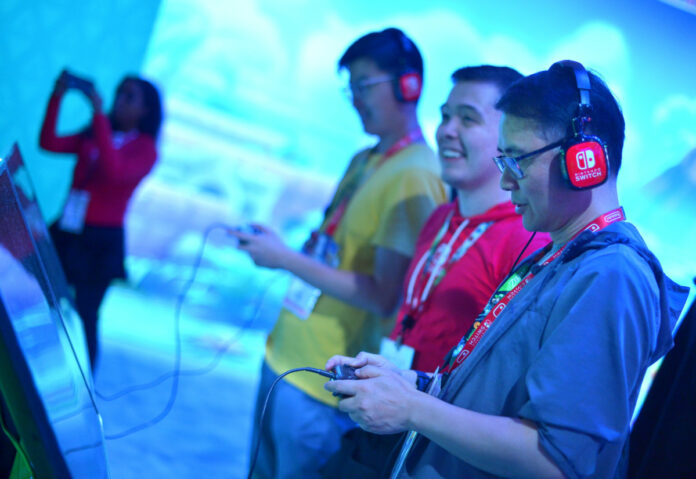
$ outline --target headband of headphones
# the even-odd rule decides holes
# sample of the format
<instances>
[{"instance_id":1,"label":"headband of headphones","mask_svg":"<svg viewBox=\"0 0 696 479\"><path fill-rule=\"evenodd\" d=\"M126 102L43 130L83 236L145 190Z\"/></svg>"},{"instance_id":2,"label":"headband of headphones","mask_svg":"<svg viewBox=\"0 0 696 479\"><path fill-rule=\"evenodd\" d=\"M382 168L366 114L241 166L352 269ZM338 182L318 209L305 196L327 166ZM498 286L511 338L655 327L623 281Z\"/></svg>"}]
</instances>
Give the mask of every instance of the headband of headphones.
<instances>
[{"instance_id":1,"label":"headband of headphones","mask_svg":"<svg viewBox=\"0 0 696 479\"><path fill-rule=\"evenodd\" d=\"M579 95L579 102L576 116L572 119L573 135L568 137L561 146L563 151L561 168L564 179L572 189L581 190L592 188L602 184L609 178L609 166L607 150L603 141L595 136L586 135L584 130L585 124L591 121L592 106L590 100L591 83L589 75L583 65L577 62L569 60L564 60L553 64L549 70L555 70L563 68L569 68L573 71L576 85Z\"/></svg>"},{"instance_id":2,"label":"headband of headphones","mask_svg":"<svg viewBox=\"0 0 696 479\"><path fill-rule=\"evenodd\" d=\"M383 31L388 32L393 36L394 40L398 47L399 52L397 56L399 59L399 71L394 81L394 92L397 99L402 102L414 102L418 100L421 94L422 86L422 75L412 67L408 65L405 59L408 56L413 54L416 48L412 41L400 30L396 28L389 28Z\"/></svg>"}]
</instances>

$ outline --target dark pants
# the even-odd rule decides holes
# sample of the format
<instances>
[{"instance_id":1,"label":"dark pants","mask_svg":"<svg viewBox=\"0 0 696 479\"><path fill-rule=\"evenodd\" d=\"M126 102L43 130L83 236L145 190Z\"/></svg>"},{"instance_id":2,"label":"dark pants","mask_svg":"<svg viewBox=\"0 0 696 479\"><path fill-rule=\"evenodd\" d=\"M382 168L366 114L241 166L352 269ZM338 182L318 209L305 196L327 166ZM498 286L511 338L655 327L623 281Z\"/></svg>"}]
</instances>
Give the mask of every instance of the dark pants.
<instances>
[{"instance_id":1,"label":"dark pants","mask_svg":"<svg viewBox=\"0 0 696 479\"><path fill-rule=\"evenodd\" d=\"M331 456L321 470L322 479L349 479L353 478L370 479L377 479L388 478L401 446L404 433L385 435L372 434L361 429L353 429L342 436L340 449Z\"/></svg>"},{"instance_id":2,"label":"dark pants","mask_svg":"<svg viewBox=\"0 0 696 479\"><path fill-rule=\"evenodd\" d=\"M98 354L98 312L109 285L114 278L125 278L124 259L124 231L122 227L101 227L87 225L82 233L75 234L62 231L56 223L49 229L68 283L74 287L76 309L81 318L84 328L91 365L95 367Z\"/></svg>"},{"instance_id":3,"label":"dark pants","mask_svg":"<svg viewBox=\"0 0 696 479\"><path fill-rule=\"evenodd\" d=\"M98 312L101 304L109 285L109 282L98 281L93 283L82 282L74 285L75 291L75 295L76 309L81 318L83 324L92 370L94 371L98 354Z\"/></svg>"}]
</instances>

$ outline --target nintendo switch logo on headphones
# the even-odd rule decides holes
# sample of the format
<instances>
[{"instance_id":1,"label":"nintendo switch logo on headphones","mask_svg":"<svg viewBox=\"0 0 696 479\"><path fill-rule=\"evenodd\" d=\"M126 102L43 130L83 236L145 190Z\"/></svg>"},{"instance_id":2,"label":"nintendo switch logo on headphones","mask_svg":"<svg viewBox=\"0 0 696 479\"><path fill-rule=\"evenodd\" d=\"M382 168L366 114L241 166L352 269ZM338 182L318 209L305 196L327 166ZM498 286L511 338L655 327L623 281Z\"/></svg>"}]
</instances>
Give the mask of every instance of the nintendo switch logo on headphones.
<instances>
[{"instance_id":1,"label":"nintendo switch logo on headphones","mask_svg":"<svg viewBox=\"0 0 696 479\"><path fill-rule=\"evenodd\" d=\"M594 168L596 164L594 152L590 149L584 149L586 150L579 151L576 155L576 160L577 166L579 170L586 170L590 168Z\"/></svg>"},{"instance_id":2,"label":"nintendo switch logo on headphones","mask_svg":"<svg viewBox=\"0 0 696 479\"><path fill-rule=\"evenodd\" d=\"M567 171L567 177L572 187L579 189L587 188L601 184L607 179L608 173L608 167L603 147L596 141L584 141L571 145L566 154L564 164Z\"/></svg>"}]
</instances>

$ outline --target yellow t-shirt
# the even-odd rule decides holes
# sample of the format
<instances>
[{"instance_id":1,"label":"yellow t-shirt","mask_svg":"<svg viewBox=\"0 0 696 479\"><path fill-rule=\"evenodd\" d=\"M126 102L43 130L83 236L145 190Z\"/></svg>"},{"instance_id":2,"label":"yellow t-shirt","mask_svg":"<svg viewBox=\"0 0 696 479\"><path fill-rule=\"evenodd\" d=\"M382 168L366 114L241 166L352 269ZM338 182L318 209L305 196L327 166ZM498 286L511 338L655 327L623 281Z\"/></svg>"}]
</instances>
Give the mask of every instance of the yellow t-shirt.
<instances>
[{"instance_id":1,"label":"yellow t-shirt","mask_svg":"<svg viewBox=\"0 0 696 479\"><path fill-rule=\"evenodd\" d=\"M436 207L447 200L447 190L440 179L438 162L432 150L424 143L413 143L381 163L382 154L370 154L365 170L355 166L367 152L356 154L334 197L338 197L351 181L351 177L363 171L369 175L353 195L334 234L334 238L339 248L339 269L366 274L373 273L376 247L387 248L412 257L419 230ZM283 308L266 344L266 362L275 373L279 374L289 369L300 367L322 368L328 358L336 354L353 356L362 350L377 352L381 338L391 330L394 318L382 318L322 293L309 317L305 320L300 319L287 309ZM302 372L286 376L286 380L307 394L327 404L335 405L338 400L322 388L327 379L315 374Z\"/></svg>"}]
</instances>

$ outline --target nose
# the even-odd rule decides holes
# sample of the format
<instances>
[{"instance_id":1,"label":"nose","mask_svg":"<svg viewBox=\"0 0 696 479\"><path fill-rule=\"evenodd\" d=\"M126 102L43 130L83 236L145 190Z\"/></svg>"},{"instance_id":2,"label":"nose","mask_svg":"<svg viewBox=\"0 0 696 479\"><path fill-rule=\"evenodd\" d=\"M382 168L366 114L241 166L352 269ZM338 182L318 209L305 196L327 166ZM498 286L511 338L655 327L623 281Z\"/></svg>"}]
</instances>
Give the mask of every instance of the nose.
<instances>
[{"instance_id":1,"label":"nose","mask_svg":"<svg viewBox=\"0 0 696 479\"><path fill-rule=\"evenodd\" d=\"M450 119L442 120L438 127L437 134L438 137L447 138L458 138L458 133L457 128L455 124L456 123L451 117Z\"/></svg>"},{"instance_id":2,"label":"nose","mask_svg":"<svg viewBox=\"0 0 696 479\"><path fill-rule=\"evenodd\" d=\"M519 185L518 184L517 180L508 168L505 168L501 175L500 184L501 189L507 191L511 191L517 189Z\"/></svg>"}]
</instances>

